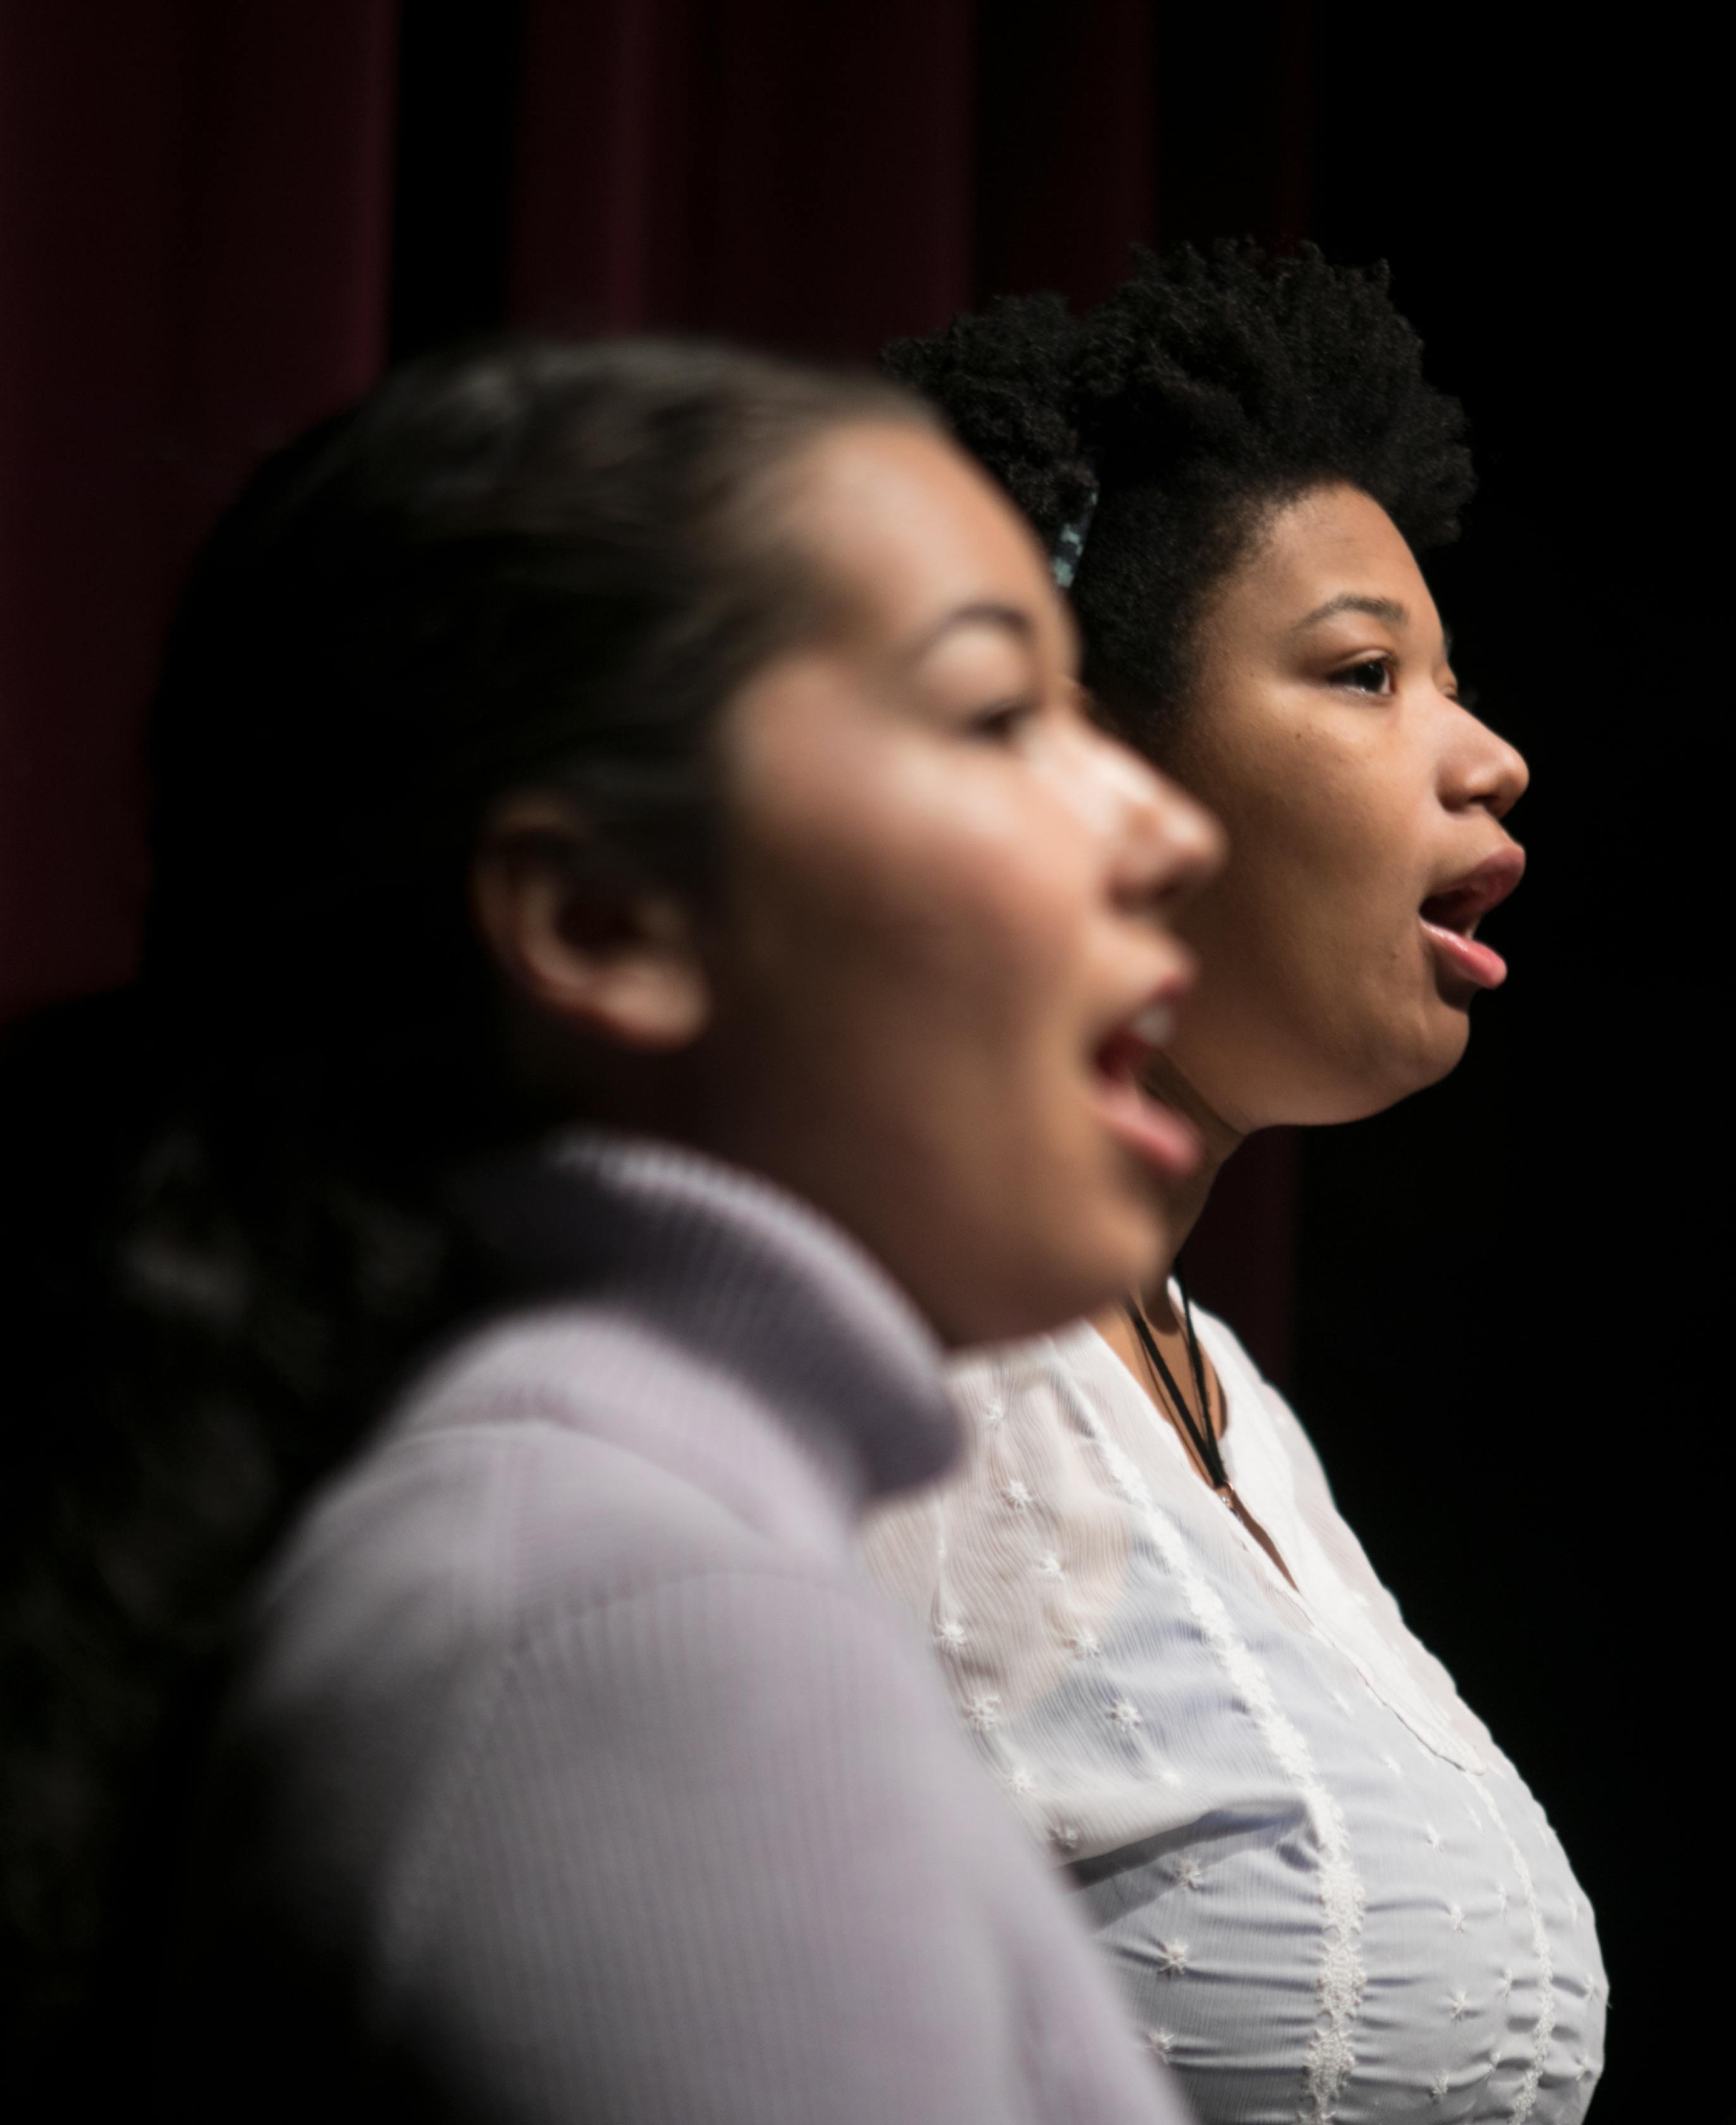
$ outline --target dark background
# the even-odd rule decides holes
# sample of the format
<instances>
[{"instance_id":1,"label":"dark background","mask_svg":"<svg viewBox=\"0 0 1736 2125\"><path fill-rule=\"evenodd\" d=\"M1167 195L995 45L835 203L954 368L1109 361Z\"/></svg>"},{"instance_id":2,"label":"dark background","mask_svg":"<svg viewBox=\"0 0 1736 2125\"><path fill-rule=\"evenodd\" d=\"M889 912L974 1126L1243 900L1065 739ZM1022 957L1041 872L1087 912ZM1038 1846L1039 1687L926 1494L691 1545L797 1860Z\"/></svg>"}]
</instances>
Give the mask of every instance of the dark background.
<instances>
[{"instance_id":1,"label":"dark background","mask_svg":"<svg viewBox=\"0 0 1736 2125\"><path fill-rule=\"evenodd\" d=\"M1712 68L1686 13L1594 31L1587 18L1347 4L1158 5L1142 0L0 0L0 1016L125 978L144 883L137 740L161 623L191 543L258 453L367 384L386 360L503 320L563 328L697 327L852 359L997 290L1052 285L1087 301L1121 275L1127 243L1244 233L1393 264L1397 295L1472 415L1484 483L1465 543L1432 569L1482 711L1531 756L1535 786L1516 818L1533 871L1493 931L1515 967L1451 1081L1370 1124L1257 1143L1231 1169L1195 1249L1195 1279L1291 1388L1374 1562L1547 1804L1596 1905L1614 1992L1600 2124L1730 2115L1714 2032L1693 2012L1695 1935L1719 1930L1720 1790L1698 1709L1729 1663L1695 1567L1724 1545L1724 1506L1705 1448L1717 1417L1705 1325L1717 1303L1712 1015L1725 670L1707 544L1722 508L1710 304L1724 240L1697 157L1710 123L1695 84Z\"/></svg>"}]
</instances>

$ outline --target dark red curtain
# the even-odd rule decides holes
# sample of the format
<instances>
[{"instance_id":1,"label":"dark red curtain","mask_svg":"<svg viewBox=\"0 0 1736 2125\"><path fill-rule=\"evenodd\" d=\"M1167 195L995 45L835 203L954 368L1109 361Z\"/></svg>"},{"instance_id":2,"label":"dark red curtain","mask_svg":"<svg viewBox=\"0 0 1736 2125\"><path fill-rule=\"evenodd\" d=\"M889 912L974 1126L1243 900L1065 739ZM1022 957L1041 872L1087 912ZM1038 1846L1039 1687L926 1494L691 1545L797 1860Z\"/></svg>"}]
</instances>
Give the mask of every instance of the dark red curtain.
<instances>
[{"instance_id":1,"label":"dark red curtain","mask_svg":"<svg viewBox=\"0 0 1736 2125\"><path fill-rule=\"evenodd\" d=\"M608 0L596 8L532 0L526 16L522 115L511 285L513 317L540 325L694 327L825 353L863 356L891 332L927 327L972 294L974 7L966 0L891 0L817 7L804 0Z\"/></svg>"},{"instance_id":2,"label":"dark red curtain","mask_svg":"<svg viewBox=\"0 0 1736 2125\"><path fill-rule=\"evenodd\" d=\"M120 8L94 0L19 1L0 10L0 1015L125 979L132 964L143 882L139 733L164 615L192 543L258 455L370 381L385 347L395 7L384 0L132 0Z\"/></svg>"},{"instance_id":3,"label":"dark red curtain","mask_svg":"<svg viewBox=\"0 0 1736 2125\"><path fill-rule=\"evenodd\" d=\"M988 291L1050 284L1088 300L1119 277L1130 239L1211 233L1219 194L1235 227L1292 234L1308 113L1290 13L1268 7L1238 42L1260 62L1230 111L1165 88L1211 74L1215 32L1164 28L1149 0L328 0L0 1L0 1019L127 978L144 885L140 733L163 626L191 546L262 452L370 383L389 355L502 320L569 332L647 327L713 331L825 356L866 359L888 335L929 328ZM1192 1250L1201 1295L1230 1308L1264 1359L1282 1369L1289 1305L1290 1151L1276 1138L1242 1165Z\"/></svg>"}]
</instances>

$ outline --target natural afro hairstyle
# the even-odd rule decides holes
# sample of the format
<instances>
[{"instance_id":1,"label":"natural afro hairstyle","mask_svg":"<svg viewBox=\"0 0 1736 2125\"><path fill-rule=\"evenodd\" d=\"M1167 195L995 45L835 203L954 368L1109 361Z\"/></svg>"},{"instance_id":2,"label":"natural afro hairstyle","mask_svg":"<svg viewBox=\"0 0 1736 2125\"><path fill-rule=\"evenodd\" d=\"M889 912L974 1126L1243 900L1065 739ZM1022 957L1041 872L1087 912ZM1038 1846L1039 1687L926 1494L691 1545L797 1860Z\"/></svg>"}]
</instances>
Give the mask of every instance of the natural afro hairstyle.
<instances>
[{"instance_id":1,"label":"natural afro hairstyle","mask_svg":"<svg viewBox=\"0 0 1736 2125\"><path fill-rule=\"evenodd\" d=\"M1375 499L1418 551L1451 541L1474 483L1461 408L1424 381L1418 337L1389 300L1388 269L1334 266L1311 246L1298 255L1271 258L1250 242L1221 242L1206 257L1187 247L1162 257L1140 248L1132 276L1082 320L1054 294L1002 299L928 337L895 341L883 353L883 367L939 403L959 438L1003 484L1053 554L1096 501L1072 593L1085 640L1085 678L1111 727L1148 752L1160 752L1176 728L1195 676L1193 644L1210 591L1246 554L1272 511L1319 484L1345 482Z\"/></svg>"}]
</instances>

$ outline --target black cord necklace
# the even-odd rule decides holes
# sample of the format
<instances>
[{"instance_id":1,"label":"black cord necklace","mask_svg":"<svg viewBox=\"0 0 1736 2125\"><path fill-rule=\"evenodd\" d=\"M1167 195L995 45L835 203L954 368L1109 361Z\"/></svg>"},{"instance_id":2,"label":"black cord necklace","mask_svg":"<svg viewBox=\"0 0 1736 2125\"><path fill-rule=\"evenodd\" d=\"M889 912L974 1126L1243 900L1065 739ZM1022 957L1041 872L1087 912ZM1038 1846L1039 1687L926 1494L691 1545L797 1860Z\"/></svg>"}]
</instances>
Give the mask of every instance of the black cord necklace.
<instances>
[{"instance_id":1,"label":"black cord necklace","mask_svg":"<svg viewBox=\"0 0 1736 2125\"><path fill-rule=\"evenodd\" d=\"M1125 1309L1152 1369L1154 1381L1160 1381L1186 1438L1195 1449L1212 1489L1263 1550L1294 1590L1296 1582L1279 1552L1243 1504L1228 1477L1211 1422L1210 1400L1205 1369L1186 1283L1177 1266L1175 1278L1182 1295L1183 1327L1201 1414L1197 1421L1160 1351L1138 1298L1128 1298Z\"/></svg>"},{"instance_id":2,"label":"black cord necklace","mask_svg":"<svg viewBox=\"0 0 1736 2125\"><path fill-rule=\"evenodd\" d=\"M1131 1297L1125 1303L1126 1313L1155 1376L1159 1379L1187 1439L1194 1447L1213 1489L1234 1505L1238 1504L1227 1475L1211 1423L1210 1402L1203 1362L1186 1286L1177 1270L1177 1280L1182 1296L1184 1331L1201 1415L1196 1420L1159 1349L1139 1300Z\"/></svg>"}]
</instances>

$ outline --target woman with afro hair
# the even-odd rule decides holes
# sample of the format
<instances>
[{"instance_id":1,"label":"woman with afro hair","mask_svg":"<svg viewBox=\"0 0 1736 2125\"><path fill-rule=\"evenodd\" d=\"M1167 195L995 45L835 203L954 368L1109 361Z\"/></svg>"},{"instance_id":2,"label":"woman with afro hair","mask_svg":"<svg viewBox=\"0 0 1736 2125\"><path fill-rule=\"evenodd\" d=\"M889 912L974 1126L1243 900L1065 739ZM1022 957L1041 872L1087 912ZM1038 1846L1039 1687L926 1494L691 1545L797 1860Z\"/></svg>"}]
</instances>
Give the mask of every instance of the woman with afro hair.
<instances>
[{"instance_id":1,"label":"woman with afro hair","mask_svg":"<svg viewBox=\"0 0 1736 2125\"><path fill-rule=\"evenodd\" d=\"M941 1487L885 1511L868 1537L875 1574L925 1620L963 1717L1035 1832L1067 1866L1152 2052L1174 2066L1206 2124L1495 2118L1564 2125L1583 2116L1601 2067L1606 1986L1590 1910L1542 1809L1376 1579L1297 1420L1222 1322L1191 1308L1169 1265L1144 1291L1085 1325L956 1367L968 1454ZM1453 539L1473 483L1460 409L1424 380L1419 343L1375 271L1224 243L1210 255L1141 256L1130 280L1081 321L1054 295L1011 299L886 351L889 370L929 394L1036 525L1082 630L1085 678L1103 721L1216 811L1230 832L1231 863L1181 920L1201 959L1198 982L1172 1025L1154 1012L1136 1064L1158 1128L1178 1110L1201 1140L1192 1180L1169 1185L1172 1230L1186 1237L1224 1161L1254 1129L1357 1119L1441 1079L1464 1052L1472 1000L1507 971L1476 926L1518 882L1524 860L1503 822L1526 784L1525 762L1460 700L1441 621L1414 554Z\"/></svg>"}]
</instances>

